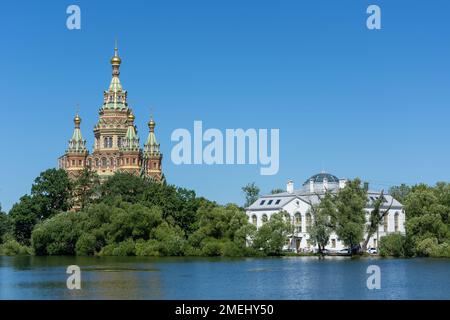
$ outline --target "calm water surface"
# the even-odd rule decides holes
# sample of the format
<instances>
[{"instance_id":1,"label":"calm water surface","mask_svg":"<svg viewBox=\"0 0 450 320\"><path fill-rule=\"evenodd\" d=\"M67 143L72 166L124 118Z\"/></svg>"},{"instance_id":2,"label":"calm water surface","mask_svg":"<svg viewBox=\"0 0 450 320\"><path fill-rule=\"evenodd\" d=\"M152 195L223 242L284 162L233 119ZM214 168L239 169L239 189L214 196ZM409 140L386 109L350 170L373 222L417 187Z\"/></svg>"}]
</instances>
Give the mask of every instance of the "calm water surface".
<instances>
[{"instance_id":1,"label":"calm water surface","mask_svg":"<svg viewBox=\"0 0 450 320\"><path fill-rule=\"evenodd\" d=\"M313 257L301 257L252 259L194 258L82 257L6 257L0 256L0 299L208 299L286 299L290 300L313 299L450 299L450 260L424 259L386 259L366 258L360 259L338 258L328 258L323 261ZM70 265L78 265L81 269L82 289L71 291L66 288L66 268ZM370 291L366 286L368 275L366 271L369 265L378 265L381 269L382 290Z\"/></svg>"}]
</instances>

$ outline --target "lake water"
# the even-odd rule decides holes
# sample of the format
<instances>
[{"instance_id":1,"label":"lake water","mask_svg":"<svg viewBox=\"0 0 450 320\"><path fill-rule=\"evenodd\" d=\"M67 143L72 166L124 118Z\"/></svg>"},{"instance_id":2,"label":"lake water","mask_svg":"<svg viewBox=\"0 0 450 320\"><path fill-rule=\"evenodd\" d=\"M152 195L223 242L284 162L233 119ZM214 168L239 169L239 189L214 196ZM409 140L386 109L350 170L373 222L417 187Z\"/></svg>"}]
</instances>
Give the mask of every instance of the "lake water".
<instances>
[{"instance_id":1,"label":"lake water","mask_svg":"<svg viewBox=\"0 0 450 320\"><path fill-rule=\"evenodd\" d=\"M426 259L388 259L366 258L354 259L338 257L332 257L322 260L312 257L260 258L231 259L217 258L150 258L128 257L8 257L0 256L0 299L181 299L283 299L288 300L323 299L450 299L450 260ZM78 265L81 269L81 290L68 290L66 286L67 277L66 270L69 265ZM366 283L369 276L366 272L369 265L378 265L381 271L381 289L372 291L368 289Z\"/></svg>"}]
</instances>

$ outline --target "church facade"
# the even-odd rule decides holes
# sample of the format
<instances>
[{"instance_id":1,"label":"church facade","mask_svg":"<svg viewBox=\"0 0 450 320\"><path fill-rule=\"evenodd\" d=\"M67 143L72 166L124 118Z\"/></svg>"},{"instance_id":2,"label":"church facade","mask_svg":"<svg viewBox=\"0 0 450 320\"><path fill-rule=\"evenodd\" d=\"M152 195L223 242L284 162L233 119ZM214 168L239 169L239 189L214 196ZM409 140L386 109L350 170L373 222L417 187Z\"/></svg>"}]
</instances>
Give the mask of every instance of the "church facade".
<instances>
[{"instance_id":1,"label":"church facade","mask_svg":"<svg viewBox=\"0 0 450 320\"><path fill-rule=\"evenodd\" d=\"M299 252L316 252L318 247L310 243L310 229L314 219L311 209L311 207L317 204L321 201L321 197L327 192L336 193L346 185L347 179L340 179L333 175L323 172L312 176L297 190L294 189L294 184L291 180L287 183L286 192L275 194L266 195L261 197L246 209L246 213L250 223L254 224L258 228L268 221L273 214L281 212L285 213L285 218L293 224L295 232L286 239L285 250ZM379 241L383 236L394 233L398 233L405 234L405 213L403 205L390 195L369 189L369 184L364 184L367 191L366 214L366 223L368 224L370 214L374 208L373 204L381 197L382 203L380 210L386 213L380 226L375 234L370 237L367 247L370 248L378 249ZM332 233L329 239L329 243L325 248L328 252L343 253L349 249L335 233ZM368 234L364 234L365 239Z\"/></svg>"},{"instance_id":2,"label":"church facade","mask_svg":"<svg viewBox=\"0 0 450 320\"><path fill-rule=\"evenodd\" d=\"M89 168L97 173L102 180L118 172L124 172L147 177L159 182L164 181L164 175L162 169L162 160L163 156L160 150L160 145L157 141L155 134L155 121L151 118L148 123L149 133L142 149L140 145L140 140L137 134L137 129L134 123L135 117L132 110L127 102L127 91L123 89L119 78L120 72L121 59L118 55L118 50L116 46L114 55L111 60L112 72L112 78L108 89L103 94L103 103L99 111L99 119L94 128L94 144L92 154L87 148L81 132L81 119L77 113L74 119L74 131L64 155L59 158L59 168L66 170L71 178L76 178L85 168Z\"/></svg>"}]
</instances>

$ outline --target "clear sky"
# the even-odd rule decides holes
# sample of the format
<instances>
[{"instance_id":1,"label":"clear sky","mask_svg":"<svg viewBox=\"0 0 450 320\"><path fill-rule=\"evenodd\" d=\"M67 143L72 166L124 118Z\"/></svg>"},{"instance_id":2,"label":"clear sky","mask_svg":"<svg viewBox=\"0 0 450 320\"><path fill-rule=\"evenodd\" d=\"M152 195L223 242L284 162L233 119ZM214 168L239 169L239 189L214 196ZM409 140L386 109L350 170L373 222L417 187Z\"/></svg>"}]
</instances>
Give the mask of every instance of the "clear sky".
<instances>
[{"instance_id":1,"label":"clear sky","mask_svg":"<svg viewBox=\"0 0 450 320\"><path fill-rule=\"evenodd\" d=\"M450 29L449 22L450 2L446 0L422 1L300 0L268 1L259 0L61 1L3 1L0 13L0 63L1 113L0 202L6 211L24 194L29 192L32 181L41 171L57 165L57 158L62 154L73 131L73 117L79 102L83 134L92 150L93 130L102 101L102 91L107 88L111 75L109 60L113 53L114 39L118 37L121 60L121 80L135 114L141 141L146 137L150 105L157 122L156 132L164 155L163 165L168 182L196 190L198 194L223 203L232 202L243 203L242 185L254 181L265 193L276 187L284 188L287 180L292 178L298 188L309 176L324 170L340 177L359 177L370 182L373 189L388 188L392 184L445 181L450 181ZM171 132L178 128L192 129L194 120L202 120L205 128L280 128L280 170L276 176L260 176L258 166L174 166L169 157L174 143L170 141ZM369 4L378 4L382 11L382 30L372 32L366 28L366 9ZM66 25L66 9L71 3L81 6L81 30L67 30Z\"/></svg>"}]
</instances>

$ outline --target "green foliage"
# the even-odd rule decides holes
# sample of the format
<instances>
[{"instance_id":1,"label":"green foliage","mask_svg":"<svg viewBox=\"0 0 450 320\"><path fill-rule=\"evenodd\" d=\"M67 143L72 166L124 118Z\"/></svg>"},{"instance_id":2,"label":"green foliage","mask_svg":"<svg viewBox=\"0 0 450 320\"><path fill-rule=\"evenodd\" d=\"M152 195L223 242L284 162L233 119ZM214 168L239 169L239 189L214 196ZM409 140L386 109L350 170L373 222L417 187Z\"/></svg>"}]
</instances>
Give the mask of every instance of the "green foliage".
<instances>
[{"instance_id":1,"label":"green foliage","mask_svg":"<svg viewBox=\"0 0 450 320\"><path fill-rule=\"evenodd\" d=\"M26 195L21 197L18 203L14 204L11 210L10 209L9 215L13 221L13 233L18 242L22 244L29 245L30 241L31 234L34 227L40 220L42 208L42 205L39 197L33 197Z\"/></svg>"},{"instance_id":2,"label":"green foliage","mask_svg":"<svg viewBox=\"0 0 450 320\"><path fill-rule=\"evenodd\" d=\"M150 182L140 177L134 175L130 173L122 173L118 172L113 175L102 184L100 188L100 192L102 201L108 203L112 203L119 196L123 201L132 203L136 203L142 200L143 195L150 183Z\"/></svg>"},{"instance_id":3,"label":"green foliage","mask_svg":"<svg viewBox=\"0 0 450 320\"><path fill-rule=\"evenodd\" d=\"M83 209L87 206L93 202L94 198L98 195L100 187L100 180L96 172L87 168L85 168L78 177L73 184L72 194L76 205Z\"/></svg>"},{"instance_id":4,"label":"green foliage","mask_svg":"<svg viewBox=\"0 0 450 320\"><path fill-rule=\"evenodd\" d=\"M18 242L14 239L6 239L4 243L0 245L0 255L5 255L9 256L16 255L28 255L32 254L32 252L31 248L23 245Z\"/></svg>"},{"instance_id":5,"label":"green foliage","mask_svg":"<svg viewBox=\"0 0 450 320\"><path fill-rule=\"evenodd\" d=\"M361 187L361 182L358 178L354 180L349 181L343 189L339 190L335 199L336 207L336 215L331 220L337 235L344 243L346 245L353 249L357 245L362 241L364 232L365 220L365 213L364 209L367 201L367 194L363 187Z\"/></svg>"},{"instance_id":6,"label":"green foliage","mask_svg":"<svg viewBox=\"0 0 450 320\"><path fill-rule=\"evenodd\" d=\"M4 237L7 235L12 233L13 231L13 221L11 218L11 217L1 210L1 205L0 208L0 243L1 245L4 241Z\"/></svg>"},{"instance_id":7,"label":"green foliage","mask_svg":"<svg viewBox=\"0 0 450 320\"><path fill-rule=\"evenodd\" d=\"M51 218L44 221L37 225L32 234L31 241L33 247L37 255L75 255L76 244L81 234L81 230L78 226L78 222L85 217L85 213L76 213L68 212L66 213L61 213Z\"/></svg>"},{"instance_id":8,"label":"green foliage","mask_svg":"<svg viewBox=\"0 0 450 320\"><path fill-rule=\"evenodd\" d=\"M379 250L380 255L383 256L404 257L409 256L407 246L407 240L405 236L399 233L395 233L383 237L380 239Z\"/></svg>"},{"instance_id":9,"label":"green foliage","mask_svg":"<svg viewBox=\"0 0 450 320\"><path fill-rule=\"evenodd\" d=\"M257 185L253 182L254 183L250 183L243 187L242 186L242 191L244 192L246 200L244 207L248 207L252 204L259 198L260 188L256 186Z\"/></svg>"},{"instance_id":10,"label":"green foliage","mask_svg":"<svg viewBox=\"0 0 450 320\"><path fill-rule=\"evenodd\" d=\"M273 189L271 190L271 194L277 194L285 192L286 191L280 188L275 188L277 189Z\"/></svg>"},{"instance_id":11,"label":"green foliage","mask_svg":"<svg viewBox=\"0 0 450 320\"><path fill-rule=\"evenodd\" d=\"M404 184L399 185L401 186L394 186L389 189L389 194L401 203L404 203L407 197L411 191L411 187L408 186Z\"/></svg>"},{"instance_id":12,"label":"green foliage","mask_svg":"<svg viewBox=\"0 0 450 320\"><path fill-rule=\"evenodd\" d=\"M284 212L280 212L271 216L270 220L258 229L253 240L253 246L255 250L261 251L266 255L281 255L283 247L286 241L287 237L293 233L293 227L290 222L286 221Z\"/></svg>"},{"instance_id":13,"label":"green foliage","mask_svg":"<svg viewBox=\"0 0 450 320\"><path fill-rule=\"evenodd\" d=\"M323 250L328 243L330 237L333 230L331 223L331 217L336 217L336 207L333 198L331 194L327 192L321 201L318 205L314 205L310 208L313 214L313 219L312 224L310 228L310 237L309 241L314 245L317 245L321 254Z\"/></svg>"},{"instance_id":14,"label":"green foliage","mask_svg":"<svg viewBox=\"0 0 450 320\"><path fill-rule=\"evenodd\" d=\"M70 205L72 184L65 170L59 169L48 169L40 174L40 176L35 179L31 189L31 197L38 198L41 205L39 219L45 219L59 212L68 210L71 206Z\"/></svg>"}]
</instances>

